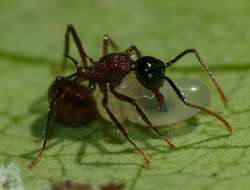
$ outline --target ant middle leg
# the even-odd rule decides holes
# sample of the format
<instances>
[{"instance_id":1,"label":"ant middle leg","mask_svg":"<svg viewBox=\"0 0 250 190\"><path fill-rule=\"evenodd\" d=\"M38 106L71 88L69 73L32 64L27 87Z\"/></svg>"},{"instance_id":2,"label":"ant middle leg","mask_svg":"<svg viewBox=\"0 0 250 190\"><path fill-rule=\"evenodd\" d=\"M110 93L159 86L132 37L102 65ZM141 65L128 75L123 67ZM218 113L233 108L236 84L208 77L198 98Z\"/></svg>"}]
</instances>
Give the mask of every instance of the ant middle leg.
<instances>
[{"instance_id":1,"label":"ant middle leg","mask_svg":"<svg viewBox=\"0 0 250 190\"><path fill-rule=\"evenodd\" d=\"M83 47L80 39L73 25L71 24L70 23L67 27L67 29L65 35L64 47L63 58L63 63L62 68L64 68L66 63L66 56L64 55L68 55L69 51L69 46L70 34L71 34L76 45L82 63L84 68L86 69L88 68L87 63L87 59L91 62L89 57L86 54Z\"/></svg>"},{"instance_id":2,"label":"ant middle leg","mask_svg":"<svg viewBox=\"0 0 250 190\"><path fill-rule=\"evenodd\" d=\"M138 48L134 45L130 46L125 52L130 56L135 55L138 57L136 58L140 58L142 55Z\"/></svg>"},{"instance_id":3,"label":"ant middle leg","mask_svg":"<svg viewBox=\"0 0 250 190\"><path fill-rule=\"evenodd\" d=\"M190 107L197 108L195 109L200 109L200 110L205 112L212 116L213 116L222 122L226 129L231 135L232 133L232 128L230 124L222 117L216 113L209 110L203 107L189 103L189 102L186 98L181 92L173 81L169 78L165 76L165 78L170 85L173 89L182 102L186 105Z\"/></svg>"},{"instance_id":4,"label":"ant middle leg","mask_svg":"<svg viewBox=\"0 0 250 190\"><path fill-rule=\"evenodd\" d=\"M103 106L106 110L108 114L111 119L116 125L113 125L118 128L118 129L122 134L129 142L129 143L133 145L136 149L143 157L146 164L146 166L148 166L150 162L147 156L142 149L137 146L129 137L127 132L116 118L109 108L108 103L108 90L106 84L105 86L101 88L101 89L103 93L103 102L102 100Z\"/></svg>"},{"instance_id":5,"label":"ant middle leg","mask_svg":"<svg viewBox=\"0 0 250 190\"><path fill-rule=\"evenodd\" d=\"M194 54L197 59L202 67L207 73L209 77L213 83L217 90L223 103L226 108L228 104L228 101L224 93L224 92L220 86L218 82L212 72L208 67L205 63L204 65L204 63L196 49L186 49L171 60L170 61L166 63L166 67L168 67L175 63L180 59L186 55L189 54Z\"/></svg>"},{"instance_id":6,"label":"ant middle leg","mask_svg":"<svg viewBox=\"0 0 250 190\"><path fill-rule=\"evenodd\" d=\"M109 50L109 46L111 46L112 49L116 51L119 49L117 45L111 38L109 35L105 34L103 37L102 44L102 54L103 56L108 54Z\"/></svg>"},{"instance_id":7,"label":"ant middle leg","mask_svg":"<svg viewBox=\"0 0 250 190\"><path fill-rule=\"evenodd\" d=\"M153 126L150 120L143 111L138 105L135 100L129 97L118 92L112 88L110 88L110 90L115 97L121 100L129 103L134 105L135 106L138 113L142 118L144 121L151 129L152 130L160 136L171 148L175 148L176 147L175 144L172 143L171 140L170 140L166 137L160 133L160 132L157 128Z\"/></svg>"}]
</instances>

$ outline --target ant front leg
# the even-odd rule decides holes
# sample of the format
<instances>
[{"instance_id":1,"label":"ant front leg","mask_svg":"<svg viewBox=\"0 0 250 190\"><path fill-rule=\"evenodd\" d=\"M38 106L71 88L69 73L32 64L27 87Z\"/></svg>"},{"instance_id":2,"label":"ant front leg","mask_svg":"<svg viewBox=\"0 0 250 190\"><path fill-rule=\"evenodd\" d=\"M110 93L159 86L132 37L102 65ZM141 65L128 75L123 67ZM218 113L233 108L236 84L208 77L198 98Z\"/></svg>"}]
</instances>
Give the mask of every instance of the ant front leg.
<instances>
[{"instance_id":1,"label":"ant front leg","mask_svg":"<svg viewBox=\"0 0 250 190\"><path fill-rule=\"evenodd\" d=\"M47 121L46 130L45 132L43 141L42 146L38 154L37 155L30 163L27 167L29 168L27 169L33 169L38 163L41 157L43 152L45 151L46 147L49 134L52 127L52 125L54 118L54 99L52 98L50 106L51 105L52 105L48 112L48 116Z\"/></svg>"},{"instance_id":2,"label":"ant front leg","mask_svg":"<svg viewBox=\"0 0 250 190\"><path fill-rule=\"evenodd\" d=\"M103 93L103 102L102 100L103 105L112 121L117 125L113 125L118 128L118 129L122 134L129 142L129 143L133 145L136 149L143 157L147 166L150 164L148 163L150 163L148 158L142 149L139 148L129 137L127 132L116 118L109 108L108 103L108 90L106 85L102 87L101 88L101 89Z\"/></svg>"},{"instance_id":3,"label":"ant front leg","mask_svg":"<svg viewBox=\"0 0 250 190\"><path fill-rule=\"evenodd\" d=\"M142 56L142 55L138 48L134 45L130 46L126 51L126 53L130 56L136 55L138 59L139 58Z\"/></svg>"},{"instance_id":4,"label":"ant front leg","mask_svg":"<svg viewBox=\"0 0 250 190\"><path fill-rule=\"evenodd\" d=\"M135 100L125 95L121 94L112 88L110 90L115 97L121 100L129 103L134 105L135 106L138 113L144 121L151 129L152 130L160 136L171 148L175 148L176 147L168 138L161 134L159 130L155 127L152 124L150 120L142 110L137 104Z\"/></svg>"},{"instance_id":5,"label":"ant front leg","mask_svg":"<svg viewBox=\"0 0 250 190\"><path fill-rule=\"evenodd\" d=\"M89 61L90 61L89 57L86 54L83 47L79 37L73 25L71 24L70 23L67 27L67 29L65 35L64 47L63 62L62 68L64 68L65 67L66 59L65 55L68 55L69 51L69 44L70 34L71 34L75 43L82 62L84 68L86 69L88 68L87 63L87 57Z\"/></svg>"},{"instance_id":6,"label":"ant front leg","mask_svg":"<svg viewBox=\"0 0 250 190\"><path fill-rule=\"evenodd\" d=\"M186 55L189 54L194 54L198 60L203 69L206 71L209 77L213 83L217 90L223 103L226 108L228 104L228 101L226 97L225 96L224 92L217 81L215 77L211 71L205 63L204 65L204 63L196 49L187 49L185 50L168 62L166 63L166 67L168 67L175 63L180 59Z\"/></svg>"},{"instance_id":7,"label":"ant front leg","mask_svg":"<svg viewBox=\"0 0 250 190\"><path fill-rule=\"evenodd\" d=\"M216 113L209 110L203 107L189 103L189 102L183 94L178 88L174 82L169 78L165 76L165 78L170 85L178 96L183 103L188 106L191 107L198 109L207 113L210 115L214 116L216 118L221 121L229 133L232 134L232 128L228 122L222 117Z\"/></svg>"},{"instance_id":8,"label":"ant front leg","mask_svg":"<svg viewBox=\"0 0 250 190\"><path fill-rule=\"evenodd\" d=\"M109 45L111 46L113 50L117 51L119 49L115 42L106 34L103 36L102 47L102 52L103 56L108 54Z\"/></svg>"}]
</instances>

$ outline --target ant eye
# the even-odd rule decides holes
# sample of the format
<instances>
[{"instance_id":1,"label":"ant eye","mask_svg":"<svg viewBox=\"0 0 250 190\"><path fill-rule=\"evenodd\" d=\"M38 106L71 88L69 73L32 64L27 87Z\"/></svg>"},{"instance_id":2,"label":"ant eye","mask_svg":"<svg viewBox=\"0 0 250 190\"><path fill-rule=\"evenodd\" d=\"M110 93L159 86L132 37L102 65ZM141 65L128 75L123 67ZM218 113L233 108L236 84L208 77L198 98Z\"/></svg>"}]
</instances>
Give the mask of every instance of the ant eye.
<instances>
[{"instance_id":1,"label":"ant eye","mask_svg":"<svg viewBox=\"0 0 250 190\"><path fill-rule=\"evenodd\" d=\"M147 56L145 56L140 58L136 61L136 65L135 72L137 78L143 86L150 90L159 89L162 85L164 81L163 76L164 78L166 68L164 63L161 61L153 57Z\"/></svg>"}]
</instances>

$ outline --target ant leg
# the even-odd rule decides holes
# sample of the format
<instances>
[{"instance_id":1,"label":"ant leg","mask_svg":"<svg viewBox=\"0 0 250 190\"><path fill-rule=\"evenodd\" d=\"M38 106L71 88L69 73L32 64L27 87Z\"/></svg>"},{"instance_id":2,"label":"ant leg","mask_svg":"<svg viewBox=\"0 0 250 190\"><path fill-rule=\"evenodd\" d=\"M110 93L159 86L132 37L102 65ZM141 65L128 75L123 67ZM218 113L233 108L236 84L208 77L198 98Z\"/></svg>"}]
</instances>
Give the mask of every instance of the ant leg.
<instances>
[{"instance_id":1,"label":"ant leg","mask_svg":"<svg viewBox=\"0 0 250 190\"><path fill-rule=\"evenodd\" d=\"M73 38L76 45L78 51L84 68L86 69L88 68L87 63L87 58L90 62L91 61L89 57L86 54L83 48L82 44L74 27L72 24L69 24L67 27L67 29L65 35L64 47L63 62L62 68L64 68L65 67L66 59L65 55L68 55L69 51L69 44L70 34L71 34Z\"/></svg>"},{"instance_id":2,"label":"ant leg","mask_svg":"<svg viewBox=\"0 0 250 190\"><path fill-rule=\"evenodd\" d=\"M119 49L118 47L110 37L106 34L103 36L102 47L102 52L103 56L108 54L108 49L109 45L115 50L117 51Z\"/></svg>"},{"instance_id":3,"label":"ant leg","mask_svg":"<svg viewBox=\"0 0 250 190\"><path fill-rule=\"evenodd\" d=\"M122 134L129 142L131 144L135 147L138 152L142 155L147 166L148 166L150 162L149 161L146 154L145 154L143 150L138 147L129 137L127 132L116 118L114 115L110 110L108 106L108 91L107 86L105 86L101 89L102 91L104 96L103 98L103 102L102 100L103 105L112 121L115 122L116 125L115 125Z\"/></svg>"},{"instance_id":4,"label":"ant leg","mask_svg":"<svg viewBox=\"0 0 250 190\"><path fill-rule=\"evenodd\" d=\"M207 113L210 115L214 116L215 117L222 122L226 129L231 135L232 133L232 128L228 122L221 116L216 113L209 110L203 107L189 103L185 96L182 93L178 88L174 82L169 78L165 76L165 78L170 85L178 96L183 103L188 106L191 107L198 109Z\"/></svg>"},{"instance_id":5,"label":"ant leg","mask_svg":"<svg viewBox=\"0 0 250 190\"><path fill-rule=\"evenodd\" d=\"M81 68L80 64L72 57L66 54L65 53L65 57L70 59L75 65L77 69L77 72L79 72Z\"/></svg>"},{"instance_id":6,"label":"ant leg","mask_svg":"<svg viewBox=\"0 0 250 190\"><path fill-rule=\"evenodd\" d=\"M149 119L139 106L137 104L135 100L125 95L121 94L113 89L111 88L110 90L115 97L123 101L133 104L135 106L138 113L142 118L147 125L155 132L165 141L168 143L171 148L175 148L176 147L168 138L161 134L159 130L155 127L154 127Z\"/></svg>"},{"instance_id":7,"label":"ant leg","mask_svg":"<svg viewBox=\"0 0 250 190\"><path fill-rule=\"evenodd\" d=\"M208 67L202 60L199 54L196 49L186 49L174 58L168 62L166 63L166 67L168 67L170 66L179 60L179 59L188 54L194 54L198 60L200 64L207 73L209 77L213 83L217 90L223 103L226 108L228 104L228 101L226 97L225 96L224 92L217 81L215 77L211 71Z\"/></svg>"},{"instance_id":8,"label":"ant leg","mask_svg":"<svg viewBox=\"0 0 250 190\"><path fill-rule=\"evenodd\" d=\"M129 47L126 51L126 53L130 56L134 55L134 53L137 57L138 58L142 57L141 56L141 53L135 45L133 45Z\"/></svg>"},{"instance_id":9,"label":"ant leg","mask_svg":"<svg viewBox=\"0 0 250 190\"><path fill-rule=\"evenodd\" d=\"M53 106L52 106L49 111L48 113L47 124L45 133L42 146L41 149L35 158L29 163L27 167L29 168L27 169L33 169L38 163L41 157L43 152L45 151L48 138L50 130L51 130L53 119L54 121L54 111ZM54 104L53 99L51 101L52 105Z\"/></svg>"}]
</instances>

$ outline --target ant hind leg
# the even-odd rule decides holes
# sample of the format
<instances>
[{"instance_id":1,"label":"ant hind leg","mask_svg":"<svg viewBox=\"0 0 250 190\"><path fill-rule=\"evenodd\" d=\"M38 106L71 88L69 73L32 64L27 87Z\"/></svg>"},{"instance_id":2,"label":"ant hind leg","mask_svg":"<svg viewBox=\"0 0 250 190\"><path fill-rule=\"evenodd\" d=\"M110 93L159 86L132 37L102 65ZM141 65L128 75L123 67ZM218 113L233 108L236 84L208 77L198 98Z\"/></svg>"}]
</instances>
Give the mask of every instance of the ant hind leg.
<instances>
[{"instance_id":1,"label":"ant hind leg","mask_svg":"<svg viewBox=\"0 0 250 190\"><path fill-rule=\"evenodd\" d=\"M29 163L27 167L29 168L27 169L33 169L38 163L41 157L43 152L44 152L46 148L47 142L49 135L52 125L54 118L54 111L53 107L54 101L52 98L51 102L52 106L49 111L48 114L46 129L43 141L42 146L39 152L35 158Z\"/></svg>"},{"instance_id":2,"label":"ant hind leg","mask_svg":"<svg viewBox=\"0 0 250 190\"><path fill-rule=\"evenodd\" d=\"M66 33L65 34L64 49L63 56L63 60L62 69L64 69L66 62L66 60L67 56L64 56L69 54L69 47L70 33L72 36L74 41L80 57L84 68L86 69L88 68L87 63L87 58L91 63L90 59L85 52L80 39L73 25L71 24L70 23L67 27Z\"/></svg>"}]
</instances>

